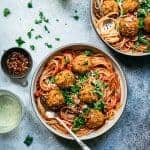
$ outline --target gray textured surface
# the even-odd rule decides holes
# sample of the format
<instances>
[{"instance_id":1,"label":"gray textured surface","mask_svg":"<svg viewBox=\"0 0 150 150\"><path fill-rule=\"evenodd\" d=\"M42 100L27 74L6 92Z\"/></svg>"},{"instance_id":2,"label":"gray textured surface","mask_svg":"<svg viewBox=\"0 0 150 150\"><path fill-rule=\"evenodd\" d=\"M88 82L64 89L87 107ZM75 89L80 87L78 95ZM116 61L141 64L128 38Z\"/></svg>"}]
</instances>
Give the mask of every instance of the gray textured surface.
<instances>
[{"instance_id":1,"label":"gray textured surface","mask_svg":"<svg viewBox=\"0 0 150 150\"><path fill-rule=\"evenodd\" d=\"M33 0L33 9L26 8L27 1L23 0L12 1L8 0L1 0L0 5L0 57L2 54L2 50L4 50L16 46L15 39L21 35L26 42L23 47L27 49L32 55L34 63L34 66L28 78L30 82L36 67L45 56L59 46L65 44L75 42L88 42L97 45L102 49L111 53L112 53L98 38L91 25L89 14L89 0ZM122 56L119 56L113 52L114 57L119 61L125 73L128 85L128 101L124 112L117 124L108 132L99 138L88 141L89 146L94 150L150 150L150 69L150 57L134 58ZM0 150L65 150L70 149L75 150L79 149L74 142L67 141L56 136L51 133L42 125L33 112L31 105L29 93L29 87L23 88L11 82L0 69L0 88L10 90L20 96L25 106L25 115L19 127L11 133L0 136ZM34 20L38 14L39 10L43 11L50 20L49 27L51 33L49 35L43 31L43 27L33 24ZM39 33L45 37L41 40L29 40L26 35L27 31L29 31L32 26L36 30L35 33ZM29 147L23 144L24 139L28 134L32 135L34 138L33 144ZM5 7L10 8L12 13L9 17L5 18L3 17L2 12ZM80 17L79 21L74 20L72 17L76 8ZM44 42L48 42L53 44L53 50L48 49L44 46ZM31 43L35 44L37 50L32 51L28 48ZM54 40L55 37L60 37L61 39L59 42ZM56 22L56 18L61 21Z\"/></svg>"}]
</instances>

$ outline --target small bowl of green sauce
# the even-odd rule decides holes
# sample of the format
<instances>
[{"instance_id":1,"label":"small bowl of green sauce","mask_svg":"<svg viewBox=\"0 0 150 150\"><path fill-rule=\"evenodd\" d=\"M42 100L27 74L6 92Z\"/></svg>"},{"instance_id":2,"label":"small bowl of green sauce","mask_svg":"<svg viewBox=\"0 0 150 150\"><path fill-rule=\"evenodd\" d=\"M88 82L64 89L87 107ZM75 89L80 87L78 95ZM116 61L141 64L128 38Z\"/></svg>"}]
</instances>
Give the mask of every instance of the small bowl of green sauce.
<instances>
[{"instance_id":1,"label":"small bowl of green sauce","mask_svg":"<svg viewBox=\"0 0 150 150\"><path fill-rule=\"evenodd\" d=\"M16 95L6 90L0 90L0 134L8 133L9 132L16 128L20 123L22 119L23 115L23 105L20 100L20 98Z\"/></svg>"}]
</instances>

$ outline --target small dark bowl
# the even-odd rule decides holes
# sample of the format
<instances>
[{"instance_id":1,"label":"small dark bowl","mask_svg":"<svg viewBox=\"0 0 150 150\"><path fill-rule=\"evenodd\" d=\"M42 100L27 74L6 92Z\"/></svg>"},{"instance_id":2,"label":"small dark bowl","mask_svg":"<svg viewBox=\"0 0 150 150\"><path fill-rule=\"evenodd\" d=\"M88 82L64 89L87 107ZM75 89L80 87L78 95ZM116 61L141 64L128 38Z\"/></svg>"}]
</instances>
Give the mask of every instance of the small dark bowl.
<instances>
[{"instance_id":1,"label":"small dark bowl","mask_svg":"<svg viewBox=\"0 0 150 150\"><path fill-rule=\"evenodd\" d=\"M3 70L5 74L9 76L10 80L11 78L12 80L17 82L23 85L23 86L27 86L27 83L26 78L30 71L31 71L33 62L32 59L31 55L24 49L22 48L15 47L10 49L9 49L5 51L4 52L4 53L1 59L1 65ZM22 75L18 76L20 75L15 75L10 73L9 70L7 66L7 62L5 61L9 58L7 57L13 52L18 52L22 54L26 57L28 58L30 65L26 72Z\"/></svg>"}]
</instances>

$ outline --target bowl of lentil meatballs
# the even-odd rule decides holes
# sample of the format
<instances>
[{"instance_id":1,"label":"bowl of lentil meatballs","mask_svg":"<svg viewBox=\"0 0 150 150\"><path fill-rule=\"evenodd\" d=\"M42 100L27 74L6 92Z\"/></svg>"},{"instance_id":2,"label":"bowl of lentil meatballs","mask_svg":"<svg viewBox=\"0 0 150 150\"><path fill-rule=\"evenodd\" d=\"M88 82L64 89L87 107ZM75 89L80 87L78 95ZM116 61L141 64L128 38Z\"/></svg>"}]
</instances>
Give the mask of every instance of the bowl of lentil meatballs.
<instances>
[{"instance_id":1,"label":"bowl of lentil meatballs","mask_svg":"<svg viewBox=\"0 0 150 150\"><path fill-rule=\"evenodd\" d=\"M53 53L43 60L43 61L39 66L36 71L33 78L31 88L31 94L33 107L38 117L45 126L51 131L57 135L67 139L72 139L68 132L66 130L56 119L49 116L48 114L51 112L55 113L59 118L63 120L66 125L78 136L83 140L91 139L100 135L101 135L107 131L117 122L121 115L125 106L126 102L127 92L126 81L123 73L119 65L110 55L96 47L88 44L82 44L72 44L59 48Z\"/></svg>"},{"instance_id":2,"label":"bowl of lentil meatballs","mask_svg":"<svg viewBox=\"0 0 150 150\"><path fill-rule=\"evenodd\" d=\"M131 56L140 56L149 55L150 53L150 1L148 0L91 0L91 17L92 23L99 37L111 48L119 53Z\"/></svg>"}]
</instances>

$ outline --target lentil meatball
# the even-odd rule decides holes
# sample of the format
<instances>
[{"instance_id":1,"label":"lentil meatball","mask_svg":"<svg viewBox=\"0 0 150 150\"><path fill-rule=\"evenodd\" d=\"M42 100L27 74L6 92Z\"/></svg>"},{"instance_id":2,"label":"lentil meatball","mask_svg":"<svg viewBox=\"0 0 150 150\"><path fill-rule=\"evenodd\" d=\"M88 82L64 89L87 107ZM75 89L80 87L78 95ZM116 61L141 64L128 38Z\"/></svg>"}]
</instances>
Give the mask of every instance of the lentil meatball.
<instances>
[{"instance_id":1,"label":"lentil meatball","mask_svg":"<svg viewBox=\"0 0 150 150\"><path fill-rule=\"evenodd\" d=\"M60 72L55 76L55 82L59 87L63 88L67 88L73 85L75 81L75 77L73 73L69 70L65 70Z\"/></svg>"},{"instance_id":2,"label":"lentil meatball","mask_svg":"<svg viewBox=\"0 0 150 150\"><path fill-rule=\"evenodd\" d=\"M96 93L94 93L94 86L90 84L86 83L87 84L84 84L79 93L79 97L81 101L81 102L85 103L89 103L94 102L98 100L98 97Z\"/></svg>"},{"instance_id":3,"label":"lentil meatball","mask_svg":"<svg viewBox=\"0 0 150 150\"><path fill-rule=\"evenodd\" d=\"M149 33L150 33L150 16L149 14L146 18L145 16L144 23L144 30Z\"/></svg>"},{"instance_id":4,"label":"lentil meatball","mask_svg":"<svg viewBox=\"0 0 150 150\"><path fill-rule=\"evenodd\" d=\"M138 0L124 0L122 5L123 9L123 10L125 13L132 12L136 11L138 9L139 5L139 4Z\"/></svg>"},{"instance_id":5,"label":"lentil meatball","mask_svg":"<svg viewBox=\"0 0 150 150\"><path fill-rule=\"evenodd\" d=\"M120 18L119 24L119 28L121 35L129 37L127 36L135 36L138 32L138 25L139 21L138 18L137 18L134 16L126 16L128 17Z\"/></svg>"},{"instance_id":6,"label":"lentil meatball","mask_svg":"<svg viewBox=\"0 0 150 150\"><path fill-rule=\"evenodd\" d=\"M103 113L98 110L91 109L87 117L87 123L86 124L88 128L92 129L101 127L104 123L105 122L105 118Z\"/></svg>"},{"instance_id":7,"label":"lentil meatball","mask_svg":"<svg viewBox=\"0 0 150 150\"><path fill-rule=\"evenodd\" d=\"M116 2L113 0L108 0L104 1L102 5L102 9L103 15L106 15L112 12L119 12L119 8L117 2Z\"/></svg>"},{"instance_id":8,"label":"lentil meatball","mask_svg":"<svg viewBox=\"0 0 150 150\"><path fill-rule=\"evenodd\" d=\"M51 90L48 94L48 96L46 100L45 101L46 104L49 108L54 109L58 109L59 108L65 103L64 98L60 90L58 89L55 89Z\"/></svg>"},{"instance_id":9,"label":"lentil meatball","mask_svg":"<svg viewBox=\"0 0 150 150\"><path fill-rule=\"evenodd\" d=\"M89 57L85 55L80 55L76 57L73 61L73 69L75 72L82 73L86 72L90 70L92 63L91 65L91 61Z\"/></svg>"}]
</instances>

